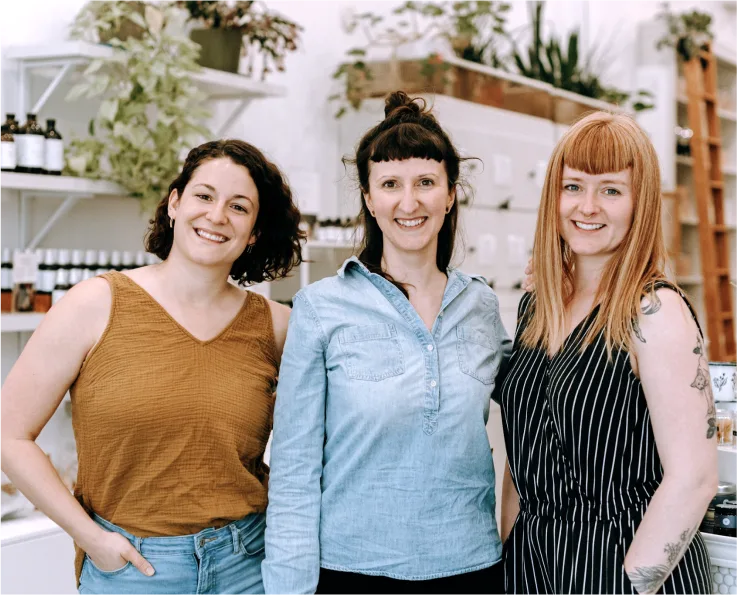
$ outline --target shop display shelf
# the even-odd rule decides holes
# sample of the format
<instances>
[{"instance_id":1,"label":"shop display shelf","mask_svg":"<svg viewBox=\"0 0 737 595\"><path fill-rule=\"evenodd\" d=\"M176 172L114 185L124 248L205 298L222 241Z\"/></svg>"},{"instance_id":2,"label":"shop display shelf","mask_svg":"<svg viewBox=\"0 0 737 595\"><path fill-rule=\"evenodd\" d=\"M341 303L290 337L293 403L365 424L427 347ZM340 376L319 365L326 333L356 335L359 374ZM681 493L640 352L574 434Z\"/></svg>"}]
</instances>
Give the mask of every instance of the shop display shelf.
<instances>
[{"instance_id":1,"label":"shop display shelf","mask_svg":"<svg viewBox=\"0 0 737 595\"><path fill-rule=\"evenodd\" d=\"M44 313L5 313L0 316L0 332L4 333L19 332L30 332L34 331L43 319Z\"/></svg>"},{"instance_id":2,"label":"shop display shelf","mask_svg":"<svg viewBox=\"0 0 737 595\"><path fill-rule=\"evenodd\" d=\"M113 182L68 176L60 176L11 172L3 172L0 178L0 188L4 189L21 191L31 193L35 196L42 194L49 195L78 195L101 196L127 196L128 192L124 188Z\"/></svg>"},{"instance_id":3,"label":"shop display shelf","mask_svg":"<svg viewBox=\"0 0 737 595\"><path fill-rule=\"evenodd\" d=\"M21 61L27 68L31 68L36 75L52 78L57 74L55 68L60 64L71 64L81 71L91 59L112 57L115 51L111 46L80 41L68 41L59 43L39 45L10 47L6 49L8 59ZM236 99L283 96L287 94L286 87L267 83L242 75L203 67L200 72L194 73L191 77L195 84L212 99Z\"/></svg>"},{"instance_id":4,"label":"shop display shelf","mask_svg":"<svg viewBox=\"0 0 737 595\"><path fill-rule=\"evenodd\" d=\"M63 529L54 522L39 511L35 511L28 516L3 520L0 524L0 543L5 546L15 543L31 540L63 532Z\"/></svg>"}]
</instances>

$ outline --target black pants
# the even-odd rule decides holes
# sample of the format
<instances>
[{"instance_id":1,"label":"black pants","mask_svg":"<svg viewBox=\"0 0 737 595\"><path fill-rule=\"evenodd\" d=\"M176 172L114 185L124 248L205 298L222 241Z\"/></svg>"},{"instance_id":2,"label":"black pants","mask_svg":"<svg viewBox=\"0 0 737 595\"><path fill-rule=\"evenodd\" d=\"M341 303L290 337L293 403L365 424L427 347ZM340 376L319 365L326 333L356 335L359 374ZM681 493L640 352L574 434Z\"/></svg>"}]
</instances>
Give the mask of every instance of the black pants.
<instances>
[{"instance_id":1,"label":"black pants","mask_svg":"<svg viewBox=\"0 0 737 595\"><path fill-rule=\"evenodd\" d=\"M355 573L321 569L316 593L321 594L403 594L407 593L450 594L487 594L504 593L504 580L503 561L491 567L477 571L435 579L414 581Z\"/></svg>"}]
</instances>

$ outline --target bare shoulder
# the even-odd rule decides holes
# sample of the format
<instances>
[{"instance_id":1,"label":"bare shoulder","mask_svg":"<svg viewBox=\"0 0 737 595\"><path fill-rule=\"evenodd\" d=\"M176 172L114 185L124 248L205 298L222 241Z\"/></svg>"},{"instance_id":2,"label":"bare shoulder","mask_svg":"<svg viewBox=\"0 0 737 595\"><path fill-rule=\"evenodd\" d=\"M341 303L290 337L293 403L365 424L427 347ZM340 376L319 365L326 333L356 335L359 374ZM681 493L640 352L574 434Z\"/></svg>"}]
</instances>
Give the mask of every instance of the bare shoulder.
<instances>
[{"instance_id":1,"label":"bare shoulder","mask_svg":"<svg viewBox=\"0 0 737 595\"><path fill-rule=\"evenodd\" d=\"M634 344L636 351L648 350L665 342L683 342L692 343L698 334L698 328L686 302L680 294L669 288L660 288L651 296L647 296L642 299L636 323L635 332L637 339Z\"/></svg>"},{"instance_id":2,"label":"bare shoulder","mask_svg":"<svg viewBox=\"0 0 737 595\"><path fill-rule=\"evenodd\" d=\"M84 343L94 344L103 333L108 323L112 306L112 292L110 286L106 280L98 276L81 282L73 286L58 303L54 305L44 318L38 330L41 335L52 336L58 334L68 336L77 337Z\"/></svg>"},{"instance_id":3,"label":"bare shoulder","mask_svg":"<svg viewBox=\"0 0 737 595\"><path fill-rule=\"evenodd\" d=\"M73 286L54 307L65 311L65 315L79 314L77 315L93 318L101 314L108 318L112 303L112 291L108 282L99 276L81 282Z\"/></svg>"},{"instance_id":4,"label":"bare shoulder","mask_svg":"<svg viewBox=\"0 0 737 595\"><path fill-rule=\"evenodd\" d=\"M271 300L267 300L271 313L277 351L280 359L286 339L291 309L287 306Z\"/></svg>"}]
</instances>

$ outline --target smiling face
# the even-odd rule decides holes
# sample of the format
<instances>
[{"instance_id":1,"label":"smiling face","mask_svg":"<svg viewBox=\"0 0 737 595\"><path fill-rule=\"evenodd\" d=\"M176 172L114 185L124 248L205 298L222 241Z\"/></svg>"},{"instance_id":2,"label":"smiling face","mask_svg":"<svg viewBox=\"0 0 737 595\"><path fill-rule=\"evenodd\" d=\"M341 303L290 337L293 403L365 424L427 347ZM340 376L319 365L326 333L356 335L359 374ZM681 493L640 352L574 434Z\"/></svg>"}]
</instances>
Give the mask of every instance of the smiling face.
<instances>
[{"instance_id":1,"label":"smiling face","mask_svg":"<svg viewBox=\"0 0 737 595\"><path fill-rule=\"evenodd\" d=\"M253 232L259 209L259 200L257 188L248 170L227 158L218 158L205 162L196 169L180 197L175 189L169 197L169 216L175 220L173 248L197 264L229 267L244 251L248 244L255 242Z\"/></svg>"},{"instance_id":2,"label":"smiling face","mask_svg":"<svg viewBox=\"0 0 737 595\"><path fill-rule=\"evenodd\" d=\"M371 162L369 176L369 191L364 197L368 208L372 212L383 235L385 252L391 250L400 253L425 253L435 259L437 251L438 235L454 199L454 193L448 191L448 179L444 163L429 159L411 158L382 162Z\"/></svg>"},{"instance_id":3,"label":"smiling face","mask_svg":"<svg viewBox=\"0 0 737 595\"><path fill-rule=\"evenodd\" d=\"M604 257L608 259L620 245L629 231L632 223L634 204L632 193L631 170L627 169L619 172L593 175L564 166L559 203L559 216L560 234L577 257Z\"/></svg>"}]
</instances>

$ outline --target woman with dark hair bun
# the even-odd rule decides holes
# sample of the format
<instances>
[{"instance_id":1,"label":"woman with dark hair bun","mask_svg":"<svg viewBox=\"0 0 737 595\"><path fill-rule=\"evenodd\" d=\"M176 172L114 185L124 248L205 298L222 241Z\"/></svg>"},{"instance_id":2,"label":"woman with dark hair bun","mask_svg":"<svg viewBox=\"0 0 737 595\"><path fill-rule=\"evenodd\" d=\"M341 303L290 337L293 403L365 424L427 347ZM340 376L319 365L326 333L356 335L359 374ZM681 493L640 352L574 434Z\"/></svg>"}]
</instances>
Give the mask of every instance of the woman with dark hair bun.
<instances>
[{"instance_id":1,"label":"woman with dark hair bun","mask_svg":"<svg viewBox=\"0 0 737 595\"><path fill-rule=\"evenodd\" d=\"M449 138L424 105L398 91L386 99L385 119L362 137L354 159L362 195L361 218L364 235L360 254L346 260L338 274L308 286L296 294L281 366L275 410L266 537L266 557L262 567L265 590L270 593L465 593L502 592L501 547L495 516L495 472L485 425L498 371L512 345L500 321L497 297L482 278L465 274L451 265L457 225L461 159Z\"/></svg>"},{"instance_id":2,"label":"woman with dark hair bun","mask_svg":"<svg viewBox=\"0 0 737 595\"><path fill-rule=\"evenodd\" d=\"M263 557L268 471L262 460L270 432L277 372L290 309L233 286L280 278L301 260L299 214L282 173L257 148L236 139L206 143L190 151L182 171L156 209L145 247L164 260L159 264L122 272L111 272L76 285L44 318L7 378L2 395L2 469L39 509L73 536L77 551L75 567L80 593L263 593L260 567ZM72 416L80 468L73 498L42 451L34 441L67 392L71 388Z\"/></svg>"}]
</instances>

